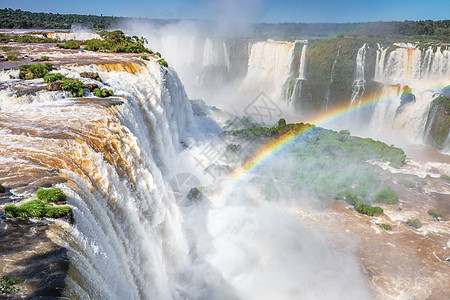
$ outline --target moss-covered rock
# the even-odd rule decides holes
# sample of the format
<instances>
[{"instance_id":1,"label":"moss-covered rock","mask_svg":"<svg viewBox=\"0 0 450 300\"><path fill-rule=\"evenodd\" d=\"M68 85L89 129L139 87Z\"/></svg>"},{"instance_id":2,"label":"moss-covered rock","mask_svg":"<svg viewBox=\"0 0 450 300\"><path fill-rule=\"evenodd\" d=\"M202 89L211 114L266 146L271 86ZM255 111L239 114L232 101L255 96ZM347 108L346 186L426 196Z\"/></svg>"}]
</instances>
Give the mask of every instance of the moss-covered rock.
<instances>
[{"instance_id":1,"label":"moss-covered rock","mask_svg":"<svg viewBox=\"0 0 450 300\"><path fill-rule=\"evenodd\" d=\"M38 200L31 200L19 206L16 206L13 204L6 205L4 210L7 217L12 218L20 217L25 218L30 218L34 217L39 218L46 218L44 217L52 218L56 218L71 217L72 211L69 206L52 206L44 203Z\"/></svg>"},{"instance_id":2,"label":"moss-covered rock","mask_svg":"<svg viewBox=\"0 0 450 300\"><path fill-rule=\"evenodd\" d=\"M370 216L372 216L376 213L383 213L383 209L380 207L373 207L367 204L362 203L364 202L359 202L354 206L355 210L359 212L359 213L366 214Z\"/></svg>"},{"instance_id":3,"label":"moss-covered rock","mask_svg":"<svg viewBox=\"0 0 450 300\"><path fill-rule=\"evenodd\" d=\"M392 230L392 226L388 224L382 223L381 226L382 228L389 231Z\"/></svg>"},{"instance_id":4,"label":"moss-covered rock","mask_svg":"<svg viewBox=\"0 0 450 300\"><path fill-rule=\"evenodd\" d=\"M408 219L406 223L409 226L417 229L421 227L422 225L420 220L416 219Z\"/></svg>"},{"instance_id":5,"label":"moss-covered rock","mask_svg":"<svg viewBox=\"0 0 450 300\"><path fill-rule=\"evenodd\" d=\"M436 209L430 209L426 212L431 216L437 218L441 217L443 216L442 212Z\"/></svg>"},{"instance_id":6,"label":"moss-covered rock","mask_svg":"<svg viewBox=\"0 0 450 300\"><path fill-rule=\"evenodd\" d=\"M426 143L435 147L440 150L445 149L447 140L449 135L450 127L450 97L440 97L432 101L428 115L427 120L424 139ZM448 148L450 145L447 145Z\"/></svg>"},{"instance_id":7,"label":"moss-covered rock","mask_svg":"<svg viewBox=\"0 0 450 300\"><path fill-rule=\"evenodd\" d=\"M57 188L39 188L36 194L38 199L39 200L47 203L54 202L52 203L57 203L66 201L66 196L62 191L61 189Z\"/></svg>"}]
</instances>

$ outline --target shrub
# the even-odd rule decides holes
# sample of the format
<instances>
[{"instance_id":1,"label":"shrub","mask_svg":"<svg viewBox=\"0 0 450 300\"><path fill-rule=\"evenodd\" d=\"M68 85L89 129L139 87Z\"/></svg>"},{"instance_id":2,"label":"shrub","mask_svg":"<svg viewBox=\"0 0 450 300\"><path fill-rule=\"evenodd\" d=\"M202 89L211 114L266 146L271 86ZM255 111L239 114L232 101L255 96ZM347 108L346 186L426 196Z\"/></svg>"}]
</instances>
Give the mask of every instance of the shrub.
<instances>
[{"instance_id":1,"label":"shrub","mask_svg":"<svg viewBox=\"0 0 450 300\"><path fill-rule=\"evenodd\" d=\"M31 200L17 207L13 204L8 204L5 208L5 213L7 217L12 218L19 217L26 218L30 218L34 217L41 218L47 217L54 218L60 218L68 216L71 216L71 208L68 206L52 206L44 203L38 200Z\"/></svg>"},{"instance_id":2,"label":"shrub","mask_svg":"<svg viewBox=\"0 0 450 300\"><path fill-rule=\"evenodd\" d=\"M4 193L5 191L5 189L1 183L0 185L0 193Z\"/></svg>"},{"instance_id":3,"label":"shrub","mask_svg":"<svg viewBox=\"0 0 450 300\"><path fill-rule=\"evenodd\" d=\"M422 225L420 221L421 220L415 219L408 219L406 223L409 226L417 229L421 227Z\"/></svg>"},{"instance_id":4,"label":"shrub","mask_svg":"<svg viewBox=\"0 0 450 300\"><path fill-rule=\"evenodd\" d=\"M162 57L160 52L156 52L155 55L161 58Z\"/></svg>"},{"instance_id":5,"label":"shrub","mask_svg":"<svg viewBox=\"0 0 450 300\"><path fill-rule=\"evenodd\" d=\"M164 67L168 68L168 63L164 60L166 59L162 58L159 60L160 65L164 66Z\"/></svg>"},{"instance_id":6,"label":"shrub","mask_svg":"<svg viewBox=\"0 0 450 300\"><path fill-rule=\"evenodd\" d=\"M6 58L7 58L8 61L13 61L18 59L18 54L16 53L10 53L12 54L8 54Z\"/></svg>"},{"instance_id":7,"label":"shrub","mask_svg":"<svg viewBox=\"0 0 450 300\"><path fill-rule=\"evenodd\" d=\"M436 209L430 209L426 212L430 215L436 218L441 217L443 216L442 212Z\"/></svg>"},{"instance_id":8,"label":"shrub","mask_svg":"<svg viewBox=\"0 0 450 300\"><path fill-rule=\"evenodd\" d=\"M141 59L145 60L149 60L148 56L144 55L143 56L142 54Z\"/></svg>"},{"instance_id":9,"label":"shrub","mask_svg":"<svg viewBox=\"0 0 450 300\"><path fill-rule=\"evenodd\" d=\"M37 195L37 199L43 202L47 203L54 202L54 203L63 202L66 200L66 195L58 188L39 188L36 194Z\"/></svg>"},{"instance_id":10,"label":"shrub","mask_svg":"<svg viewBox=\"0 0 450 300\"><path fill-rule=\"evenodd\" d=\"M349 204L354 205L355 205L361 201L353 190L349 189L350 190L346 190L335 195L333 198L337 200L343 200Z\"/></svg>"},{"instance_id":11,"label":"shrub","mask_svg":"<svg viewBox=\"0 0 450 300\"><path fill-rule=\"evenodd\" d=\"M103 40L97 39L93 39L85 41L84 43L86 46L83 50L96 51L116 52L137 53L153 53L144 47L144 44L148 42L144 37L139 38L136 36L131 37L126 35L120 30L111 31L111 32L103 31L99 33Z\"/></svg>"},{"instance_id":12,"label":"shrub","mask_svg":"<svg viewBox=\"0 0 450 300\"><path fill-rule=\"evenodd\" d=\"M392 229L391 225L383 223L381 224L382 228L384 228L386 230L392 230Z\"/></svg>"},{"instance_id":13,"label":"shrub","mask_svg":"<svg viewBox=\"0 0 450 300\"><path fill-rule=\"evenodd\" d=\"M445 180L449 180L450 182L450 176L443 174L439 176L441 177L440 178Z\"/></svg>"},{"instance_id":14,"label":"shrub","mask_svg":"<svg viewBox=\"0 0 450 300\"><path fill-rule=\"evenodd\" d=\"M5 275L1 277L0 282L0 294L7 295L14 293L19 291L19 288L15 286L25 281L23 280L25 279L19 279L12 276L6 275Z\"/></svg>"},{"instance_id":15,"label":"shrub","mask_svg":"<svg viewBox=\"0 0 450 300\"><path fill-rule=\"evenodd\" d=\"M40 60L43 61L49 61L49 57L47 56L41 56Z\"/></svg>"},{"instance_id":16,"label":"shrub","mask_svg":"<svg viewBox=\"0 0 450 300\"><path fill-rule=\"evenodd\" d=\"M67 49L79 49L80 47L81 42L74 40L69 40L64 43L66 44L57 44L58 48Z\"/></svg>"},{"instance_id":17,"label":"shrub","mask_svg":"<svg viewBox=\"0 0 450 300\"><path fill-rule=\"evenodd\" d=\"M73 97L83 97L85 93L85 85L79 80L65 77L62 79L63 83L61 87L63 91L69 91L72 98Z\"/></svg>"},{"instance_id":18,"label":"shrub","mask_svg":"<svg viewBox=\"0 0 450 300\"><path fill-rule=\"evenodd\" d=\"M112 96L114 95L113 91L111 90L104 89L100 90L99 88L95 88L94 90L94 94L98 97L102 98Z\"/></svg>"},{"instance_id":19,"label":"shrub","mask_svg":"<svg viewBox=\"0 0 450 300\"><path fill-rule=\"evenodd\" d=\"M26 80L44 77L48 72L52 70L52 64L50 63L45 63L45 65L40 64L24 65L20 66L19 69L19 77Z\"/></svg>"},{"instance_id":20,"label":"shrub","mask_svg":"<svg viewBox=\"0 0 450 300\"><path fill-rule=\"evenodd\" d=\"M394 204L398 203L398 197L396 193L392 188L388 187L386 188L381 190L376 193L374 197L374 202L379 203L390 204Z\"/></svg>"},{"instance_id":21,"label":"shrub","mask_svg":"<svg viewBox=\"0 0 450 300\"><path fill-rule=\"evenodd\" d=\"M48 83L60 80L61 80L65 77L62 74L58 73L47 73L43 78L45 83Z\"/></svg>"},{"instance_id":22,"label":"shrub","mask_svg":"<svg viewBox=\"0 0 450 300\"><path fill-rule=\"evenodd\" d=\"M383 209L380 207L373 207L369 205L365 204L361 202L359 202L355 205L354 209L360 213L365 214L372 216L376 213L383 213Z\"/></svg>"},{"instance_id":23,"label":"shrub","mask_svg":"<svg viewBox=\"0 0 450 300\"><path fill-rule=\"evenodd\" d=\"M398 182L401 184L409 188L413 188L417 186L416 185L414 182L408 180L402 179Z\"/></svg>"}]
</instances>

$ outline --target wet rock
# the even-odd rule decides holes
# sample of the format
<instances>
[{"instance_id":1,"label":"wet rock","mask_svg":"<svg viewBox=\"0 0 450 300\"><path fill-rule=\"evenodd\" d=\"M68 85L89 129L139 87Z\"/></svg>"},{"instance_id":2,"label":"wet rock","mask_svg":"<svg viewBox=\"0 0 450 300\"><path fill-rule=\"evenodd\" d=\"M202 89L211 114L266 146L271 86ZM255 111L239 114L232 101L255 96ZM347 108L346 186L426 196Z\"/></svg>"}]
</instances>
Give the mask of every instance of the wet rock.
<instances>
[{"instance_id":1,"label":"wet rock","mask_svg":"<svg viewBox=\"0 0 450 300\"><path fill-rule=\"evenodd\" d=\"M55 82L51 82L47 84L47 90L50 91L61 91L62 89L61 87L63 83L63 81L53 81Z\"/></svg>"},{"instance_id":2,"label":"wet rock","mask_svg":"<svg viewBox=\"0 0 450 300\"><path fill-rule=\"evenodd\" d=\"M97 88L99 88L97 84L86 84L86 88L91 92L92 92Z\"/></svg>"}]
</instances>

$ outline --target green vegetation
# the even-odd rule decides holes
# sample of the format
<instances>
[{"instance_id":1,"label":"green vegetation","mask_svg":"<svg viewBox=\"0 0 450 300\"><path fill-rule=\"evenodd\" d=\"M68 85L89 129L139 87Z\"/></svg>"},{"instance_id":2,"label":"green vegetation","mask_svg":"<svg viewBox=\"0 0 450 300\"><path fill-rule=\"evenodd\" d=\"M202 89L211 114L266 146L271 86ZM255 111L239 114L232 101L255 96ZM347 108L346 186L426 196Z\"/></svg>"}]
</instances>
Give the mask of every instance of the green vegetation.
<instances>
[{"instance_id":1,"label":"green vegetation","mask_svg":"<svg viewBox=\"0 0 450 300\"><path fill-rule=\"evenodd\" d=\"M450 42L450 20L435 21L429 20L424 21L382 22L336 23L281 23L277 24L267 23L254 24L252 29L255 35L262 38L279 38L293 40L305 37L330 37L338 35L343 37L348 36L358 37L363 36L369 37L402 39L411 38L422 40L436 40L444 42ZM23 11L19 9L4 8L0 10L0 28L41 28L70 29L73 24L79 24L85 26L91 26L95 29L115 28L124 23L136 19L123 17L67 14L38 13ZM180 20L139 19L140 22L146 22L150 25L160 26L165 24L178 22ZM217 29L209 23L203 24L199 24L208 31L214 32Z\"/></svg>"},{"instance_id":2,"label":"green vegetation","mask_svg":"<svg viewBox=\"0 0 450 300\"><path fill-rule=\"evenodd\" d=\"M15 51L16 49L17 48L7 46L3 46L2 48L1 46L1 50L5 52Z\"/></svg>"},{"instance_id":3,"label":"green vegetation","mask_svg":"<svg viewBox=\"0 0 450 300\"><path fill-rule=\"evenodd\" d=\"M5 189L3 185L0 183L0 193L5 193Z\"/></svg>"},{"instance_id":4,"label":"green vegetation","mask_svg":"<svg viewBox=\"0 0 450 300\"><path fill-rule=\"evenodd\" d=\"M404 179L402 179L398 182L401 184L409 188L413 188L417 186L416 185L414 182Z\"/></svg>"},{"instance_id":5,"label":"green vegetation","mask_svg":"<svg viewBox=\"0 0 450 300\"><path fill-rule=\"evenodd\" d=\"M324 108L327 102L327 94L329 98L328 102L337 105L348 103L352 95L352 87L354 79L354 74L356 66L356 58L358 50L366 43L365 75L366 85L364 95L368 95L377 90L378 84L373 81L373 75L375 71L375 67L377 43L387 46L392 44L383 40L347 38L338 38L336 39L316 39L309 41L306 56L306 76L307 80L302 83L301 109L312 112L317 112ZM331 72L333 67L333 81L330 86Z\"/></svg>"},{"instance_id":6,"label":"green vegetation","mask_svg":"<svg viewBox=\"0 0 450 300\"><path fill-rule=\"evenodd\" d=\"M426 212L431 216L432 216L436 218L441 217L443 216L442 212L436 209L430 209Z\"/></svg>"},{"instance_id":7,"label":"green vegetation","mask_svg":"<svg viewBox=\"0 0 450 300\"><path fill-rule=\"evenodd\" d=\"M351 189L349 189L342 192L337 193L333 198L336 200L343 200L349 204L354 205L354 206L360 202L361 200L355 191Z\"/></svg>"},{"instance_id":8,"label":"green vegetation","mask_svg":"<svg viewBox=\"0 0 450 300\"><path fill-rule=\"evenodd\" d=\"M426 142L440 150L444 149L446 140L449 135L450 127L450 97L439 97L431 102L431 104L427 119L426 128L425 132L429 132L428 136L424 137Z\"/></svg>"},{"instance_id":9,"label":"green vegetation","mask_svg":"<svg viewBox=\"0 0 450 300\"><path fill-rule=\"evenodd\" d=\"M421 220L415 219L408 219L406 223L409 226L417 229L421 227L422 225L420 221Z\"/></svg>"},{"instance_id":10,"label":"green vegetation","mask_svg":"<svg viewBox=\"0 0 450 300\"><path fill-rule=\"evenodd\" d=\"M19 77L22 79L28 80L32 79L41 78L45 76L48 72L52 70L52 64L50 63L45 63L45 65L40 64L24 65L20 66L19 69Z\"/></svg>"},{"instance_id":11,"label":"green vegetation","mask_svg":"<svg viewBox=\"0 0 450 300\"><path fill-rule=\"evenodd\" d=\"M53 218L60 218L70 216L72 212L70 206L52 206L44 203L38 200L31 200L19 206L15 206L14 204L10 204L6 205L4 209L7 217L12 218L18 217L27 218L37 217L38 218L46 218L44 217Z\"/></svg>"},{"instance_id":12,"label":"green vegetation","mask_svg":"<svg viewBox=\"0 0 450 300\"><path fill-rule=\"evenodd\" d=\"M141 59L145 60L149 60L148 56L144 55L143 56L142 54Z\"/></svg>"},{"instance_id":13,"label":"green vegetation","mask_svg":"<svg viewBox=\"0 0 450 300\"><path fill-rule=\"evenodd\" d=\"M84 43L86 46L83 50L96 51L116 52L133 53L153 53L149 49L145 48L144 44L148 41L142 37L140 38L136 36L126 36L121 30L116 30L111 32L103 31L99 33L103 40L97 39L93 39L85 41Z\"/></svg>"},{"instance_id":14,"label":"green vegetation","mask_svg":"<svg viewBox=\"0 0 450 300\"><path fill-rule=\"evenodd\" d=\"M80 72L80 77L84 78L88 78L96 80L100 82L102 82L101 78L100 78L98 73L96 72L82 72L81 74Z\"/></svg>"},{"instance_id":15,"label":"green vegetation","mask_svg":"<svg viewBox=\"0 0 450 300\"><path fill-rule=\"evenodd\" d=\"M390 204L394 204L398 203L398 197L396 193L392 188L388 187L377 192L374 197L374 202L379 203Z\"/></svg>"},{"instance_id":16,"label":"green vegetation","mask_svg":"<svg viewBox=\"0 0 450 300\"><path fill-rule=\"evenodd\" d=\"M235 136L245 141L242 153L250 152L249 157L254 152L258 152L261 147L272 147L269 145L278 145L280 140L291 140L286 146L278 149L276 159L269 160L259 172L262 177L272 178L288 189L294 194L305 191L311 191L321 199L328 199L332 197L343 200L355 206L359 201L370 202L380 183L378 174L373 166L366 161L375 159L394 163L402 165L406 157L402 150L370 139L363 139L351 136L348 131L337 132L332 130L322 129L310 124L286 124L283 120L279 121L278 125L271 128L258 126L247 119L240 122L251 127L237 130L227 130L227 134ZM268 183L256 183L258 189L263 190ZM227 128L233 127L233 123L227 122Z\"/></svg>"},{"instance_id":17,"label":"green vegetation","mask_svg":"<svg viewBox=\"0 0 450 300\"><path fill-rule=\"evenodd\" d=\"M47 73L43 78L45 83L48 83L60 80L61 80L65 77L62 74L58 73Z\"/></svg>"},{"instance_id":18,"label":"green vegetation","mask_svg":"<svg viewBox=\"0 0 450 300\"><path fill-rule=\"evenodd\" d=\"M47 203L54 202L52 203L57 203L66 201L66 195L58 188L39 188L36 195L37 195L37 199L43 202Z\"/></svg>"},{"instance_id":19,"label":"green vegetation","mask_svg":"<svg viewBox=\"0 0 450 300\"><path fill-rule=\"evenodd\" d=\"M36 37L28 35L8 35L0 33L0 42L5 43L11 42L26 43L55 43L59 41L52 39L40 37Z\"/></svg>"},{"instance_id":20,"label":"green vegetation","mask_svg":"<svg viewBox=\"0 0 450 300\"><path fill-rule=\"evenodd\" d=\"M156 52L155 55L161 58L162 57L160 52Z\"/></svg>"},{"instance_id":21,"label":"green vegetation","mask_svg":"<svg viewBox=\"0 0 450 300\"><path fill-rule=\"evenodd\" d=\"M158 61L160 65L165 67L168 68L168 63L164 60L166 59L162 58Z\"/></svg>"},{"instance_id":22,"label":"green vegetation","mask_svg":"<svg viewBox=\"0 0 450 300\"><path fill-rule=\"evenodd\" d=\"M391 225L383 223L381 225L382 228L389 231L393 229L392 228Z\"/></svg>"},{"instance_id":23,"label":"green vegetation","mask_svg":"<svg viewBox=\"0 0 450 300\"><path fill-rule=\"evenodd\" d=\"M9 62L10 61L18 60L18 54L16 53L11 53L7 55L6 58Z\"/></svg>"},{"instance_id":24,"label":"green vegetation","mask_svg":"<svg viewBox=\"0 0 450 300\"><path fill-rule=\"evenodd\" d=\"M115 95L114 94L112 90L102 89L101 91L99 88L95 88L94 91L93 91L96 96L102 98L107 97Z\"/></svg>"},{"instance_id":25,"label":"green vegetation","mask_svg":"<svg viewBox=\"0 0 450 300\"><path fill-rule=\"evenodd\" d=\"M9 295L12 293L18 292L19 288L16 286L25 281L24 280L24 279L15 278L15 277L9 275L5 275L1 277L0 282L0 294L5 295Z\"/></svg>"},{"instance_id":26,"label":"green vegetation","mask_svg":"<svg viewBox=\"0 0 450 300\"><path fill-rule=\"evenodd\" d=\"M439 176L441 177L440 178L445 180L449 180L450 182L450 176L443 174Z\"/></svg>"},{"instance_id":27,"label":"green vegetation","mask_svg":"<svg viewBox=\"0 0 450 300\"><path fill-rule=\"evenodd\" d=\"M40 60L43 61L49 61L50 58L47 56L41 56Z\"/></svg>"},{"instance_id":28,"label":"green vegetation","mask_svg":"<svg viewBox=\"0 0 450 300\"><path fill-rule=\"evenodd\" d=\"M62 78L63 84L62 82L61 88L63 91L67 91L70 92L70 96L73 97L83 97L85 94L85 87L84 83L77 79L67 78L68 77L64 77Z\"/></svg>"},{"instance_id":29,"label":"green vegetation","mask_svg":"<svg viewBox=\"0 0 450 300\"><path fill-rule=\"evenodd\" d=\"M82 42L80 41L73 40L69 40L64 43L66 44L57 44L58 48L67 49L79 49Z\"/></svg>"},{"instance_id":30,"label":"green vegetation","mask_svg":"<svg viewBox=\"0 0 450 300\"><path fill-rule=\"evenodd\" d=\"M380 207L373 207L367 204L365 204L362 202L358 202L354 207L356 211L360 212L358 213L366 214L370 216L372 216L376 213L383 213L383 209Z\"/></svg>"}]
</instances>

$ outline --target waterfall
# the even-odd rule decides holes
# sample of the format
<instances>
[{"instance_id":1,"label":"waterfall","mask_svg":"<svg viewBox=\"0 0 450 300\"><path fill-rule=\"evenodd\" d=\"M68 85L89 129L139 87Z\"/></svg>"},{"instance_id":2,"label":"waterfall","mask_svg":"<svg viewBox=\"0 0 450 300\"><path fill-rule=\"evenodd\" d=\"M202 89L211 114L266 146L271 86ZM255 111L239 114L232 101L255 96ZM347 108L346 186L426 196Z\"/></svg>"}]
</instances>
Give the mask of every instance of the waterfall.
<instances>
[{"instance_id":1,"label":"waterfall","mask_svg":"<svg viewBox=\"0 0 450 300\"><path fill-rule=\"evenodd\" d=\"M365 88L365 82L366 84L364 70L365 64L366 48L367 44L366 43L358 50L356 60L356 66L355 77L352 88L351 105L354 105L355 102L360 102L362 96L363 96Z\"/></svg>"},{"instance_id":2,"label":"waterfall","mask_svg":"<svg viewBox=\"0 0 450 300\"><path fill-rule=\"evenodd\" d=\"M66 279L68 296L84 299L169 299L179 296L182 289L177 276L187 263L187 245L182 227L180 212L164 179L192 124L192 111L181 83L172 70L164 73L158 63L150 62L145 66L135 65L136 74L118 71L103 72L107 70L124 69L129 66L113 65L92 66L65 69L61 71L71 76L82 71L98 71L104 83L112 88L117 96L123 97L124 105L105 108L97 101L86 102L66 99L63 92L46 92L18 97L4 91L1 98L1 117L0 156L14 158L11 163L3 166L21 178L30 178L30 174L47 169L59 170L59 176L67 180L61 187L69 197L68 202L72 205L76 222L73 227L58 221L60 230L55 229L51 235L69 250L68 254L72 264Z\"/></svg>"},{"instance_id":3,"label":"waterfall","mask_svg":"<svg viewBox=\"0 0 450 300\"><path fill-rule=\"evenodd\" d=\"M426 118L433 118L436 112L429 112L431 101L439 95L442 87L450 84L450 78L449 51L439 46L434 48L430 46L422 50L413 45L407 44L396 44L394 49L387 54L387 48L378 45L374 79L384 85L379 98L384 99L375 106L370 123L371 131L381 138L382 132L400 134L410 142L419 142L426 141L429 135L432 122ZM409 90L416 101L402 103L399 99L405 90Z\"/></svg>"},{"instance_id":4,"label":"waterfall","mask_svg":"<svg viewBox=\"0 0 450 300\"><path fill-rule=\"evenodd\" d=\"M340 46L339 45L336 57L334 61L331 69L330 80L325 96L326 103L325 110L327 111L328 109L329 101L331 90L332 85L334 81L334 72L335 66L337 62L338 58L340 54Z\"/></svg>"},{"instance_id":5,"label":"waterfall","mask_svg":"<svg viewBox=\"0 0 450 300\"><path fill-rule=\"evenodd\" d=\"M236 93L232 103L235 109L238 104L249 105L263 93L269 98L271 102L277 105L277 110L282 109L288 106L288 102L285 98L288 81L290 77L293 60L293 55L295 43L269 41L265 42L256 42L251 48L251 52L248 64L248 69L247 74ZM271 122L276 120L270 120Z\"/></svg>"},{"instance_id":6,"label":"waterfall","mask_svg":"<svg viewBox=\"0 0 450 300\"><path fill-rule=\"evenodd\" d=\"M304 44L302 47L299 65L298 77L295 80L294 88L293 89L289 100L292 107L297 99L299 100L297 101L301 101L301 93L302 81L306 79L305 76L305 72L306 62L305 64L306 56L307 44Z\"/></svg>"},{"instance_id":7,"label":"waterfall","mask_svg":"<svg viewBox=\"0 0 450 300\"><path fill-rule=\"evenodd\" d=\"M388 47L385 48L378 43L377 42L377 46L378 48L376 54L376 62L374 80L376 81L380 81L384 70L386 53L387 53Z\"/></svg>"},{"instance_id":8,"label":"waterfall","mask_svg":"<svg viewBox=\"0 0 450 300\"><path fill-rule=\"evenodd\" d=\"M431 46L424 50L411 46L407 46L397 47L397 48L391 51L386 59L386 49L377 51L377 61L375 73L375 80L387 84L399 84L412 86L437 85L443 84L448 81L450 74L450 51L442 49L442 47L436 47L435 52ZM378 61L378 52L381 52L380 58Z\"/></svg>"}]
</instances>

